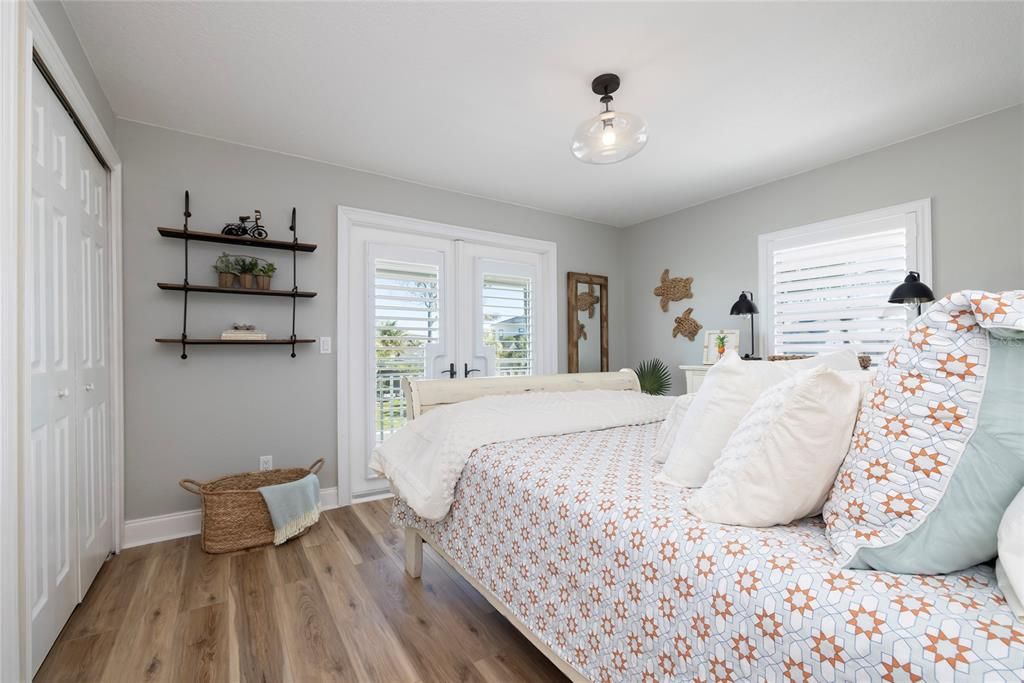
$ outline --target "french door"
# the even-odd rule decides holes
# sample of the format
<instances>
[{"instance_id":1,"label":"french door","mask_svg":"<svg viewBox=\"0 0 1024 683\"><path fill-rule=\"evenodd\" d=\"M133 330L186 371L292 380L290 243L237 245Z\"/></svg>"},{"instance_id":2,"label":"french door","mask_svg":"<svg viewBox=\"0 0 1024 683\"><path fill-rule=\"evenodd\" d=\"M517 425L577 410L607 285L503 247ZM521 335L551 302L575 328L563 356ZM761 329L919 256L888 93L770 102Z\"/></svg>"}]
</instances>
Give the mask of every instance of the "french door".
<instances>
[{"instance_id":1,"label":"french door","mask_svg":"<svg viewBox=\"0 0 1024 683\"><path fill-rule=\"evenodd\" d=\"M105 307L109 284L107 174L38 70L34 70L31 84L30 151L31 194L28 209L28 271L25 306L31 410L24 479L26 585L31 623L31 671L36 671L75 606L79 603L113 546L112 487L108 398L109 311Z\"/></svg>"},{"instance_id":2,"label":"french door","mask_svg":"<svg viewBox=\"0 0 1024 683\"><path fill-rule=\"evenodd\" d=\"M368 469L368 459L373 448L406 422L406 405L401 389L402 377L419 377L461 381L469 377L555 373L556 331L546 307L554 305L554 297L540 296L551 275L543 254L534 249L506 247L465 239L357 225L349 230L347 263L349 270L347 355L348 361L348 433L340 439L343 449L347 441L351 495L357 497L387 490L386 482Z\"/></svg>"}]
</instances>

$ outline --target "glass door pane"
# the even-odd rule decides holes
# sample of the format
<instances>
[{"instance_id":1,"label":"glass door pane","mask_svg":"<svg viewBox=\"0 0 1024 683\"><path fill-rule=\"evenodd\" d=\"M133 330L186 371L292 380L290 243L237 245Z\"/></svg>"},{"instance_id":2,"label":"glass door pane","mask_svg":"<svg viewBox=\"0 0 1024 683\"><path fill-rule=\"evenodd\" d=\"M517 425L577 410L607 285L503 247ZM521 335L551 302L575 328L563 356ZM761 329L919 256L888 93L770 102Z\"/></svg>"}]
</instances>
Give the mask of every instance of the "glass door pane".
<instances>
[{"instance_id":1,"label":"glass door pane","mask_svg":"<svg viewBox=\"0 0 1024 683\"><path fill-rule=\"evenodd\" d=\"M533 341L534 324L533 319L533 279L529 277L483 272L482 277L481 304L482 332L482 344L493 351L492 374L502 376L522 376L534 374Z\"/></svg>"},{"instance_id":2,"label":"glass door pane","mask_svg":"<svg viewBox=\"0 0 1024 683\"><path fill-rule=\"evenodd\" d=\"M377 258L374 265L374 425L375 441L379 443L405 423L406 406L400 379L427 376L428 358L435 356L440 346L440 289L439 266L420 263L408 263L391 259Z\"/></svg>"},{"instance_id":3,"label":"glass door pane","mask_svg":"<svg viewBox=\"0 0 1024 683\"><path fill-rule=\"evenodd\" d=\"M547 367L551 349L557 345L554 329L547 329L544 314L545 301L539 296L540 258L535 253L460 242L457 248L460 287L459 314L459 358L463 361L462 374L468 369L471 376L524 376L555 372L555 367Z\"/></svg>"}]
</instances>

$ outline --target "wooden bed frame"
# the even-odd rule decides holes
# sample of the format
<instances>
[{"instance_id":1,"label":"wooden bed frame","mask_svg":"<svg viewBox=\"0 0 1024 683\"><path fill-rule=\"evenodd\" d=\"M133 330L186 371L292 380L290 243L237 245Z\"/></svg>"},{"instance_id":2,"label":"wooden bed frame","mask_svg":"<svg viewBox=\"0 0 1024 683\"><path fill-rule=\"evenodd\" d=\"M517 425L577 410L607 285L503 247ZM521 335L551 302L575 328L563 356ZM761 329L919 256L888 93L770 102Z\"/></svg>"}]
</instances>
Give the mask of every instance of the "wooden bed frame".
<instances>
[{"instance_id":1,"label":"wooden bed frame","mask_svg":"<svg viewBox=\"0 0 1024 683\"><path fill-rule=\"evenodd\" d=\"M490 395L499 395L538 391L543 392L603 389L607 390L640 391L639 381L634 371L625 369L618 372L566 374L548 376L479 378L462 380L447 380L403 379L402 384L407 406L407 418L411 420L436 407ZM588 679L558 655L526 626L501 600L445 552L437 541L421 530L406 528L405 533L405 570L410 577L419 579L422 569L424 541L512 624L574 683L590 683Z\"/></svg>"}]
</instances>

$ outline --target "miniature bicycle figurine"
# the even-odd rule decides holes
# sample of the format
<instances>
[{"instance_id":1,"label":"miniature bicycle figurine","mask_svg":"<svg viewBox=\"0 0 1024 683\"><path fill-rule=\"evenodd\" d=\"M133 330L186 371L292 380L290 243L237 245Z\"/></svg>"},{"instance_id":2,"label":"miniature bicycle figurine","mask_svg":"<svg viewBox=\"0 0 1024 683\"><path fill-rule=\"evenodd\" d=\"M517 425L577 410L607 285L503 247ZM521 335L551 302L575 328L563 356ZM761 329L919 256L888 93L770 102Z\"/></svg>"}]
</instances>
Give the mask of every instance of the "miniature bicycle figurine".
<instances>
[{"instance_id":1,"label":"miniature bicycle figurine","mask_svg":"<svg viewBox=\"0 0 1024 683\"><path fill-rule=\"evenodd\" d=\"M222 234L232 236L245 237L247 236L256 239L265 239L269 236L266 230L259 222L262 216L260 210L254 210L254 215L250 225L250 216L239 216L239 223L226 223L222 230Z\"/></svg>"}]
</instances>

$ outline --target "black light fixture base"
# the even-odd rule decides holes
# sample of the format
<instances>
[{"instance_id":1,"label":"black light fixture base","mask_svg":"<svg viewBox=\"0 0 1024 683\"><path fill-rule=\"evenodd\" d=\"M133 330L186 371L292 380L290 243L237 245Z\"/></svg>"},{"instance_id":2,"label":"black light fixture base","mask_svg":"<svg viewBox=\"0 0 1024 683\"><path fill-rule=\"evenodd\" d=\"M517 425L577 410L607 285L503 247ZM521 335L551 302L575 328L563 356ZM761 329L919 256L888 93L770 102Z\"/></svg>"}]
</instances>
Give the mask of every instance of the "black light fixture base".
<instances>
[{"instance_id":1,"label":"black light fixture base","mask_svg":"<svg viewBox=\"0 0 1024 683\"><path fill-rule=\"evenodd\" d=\"M620 86L620 79L618 75L610 73L606 73L598 76L592 80L592 89L595 94L600 95L608 95L617 91Z\"/></svg>"}]
</instances>

